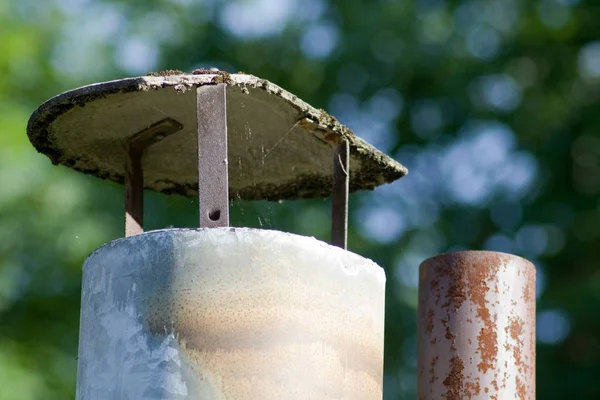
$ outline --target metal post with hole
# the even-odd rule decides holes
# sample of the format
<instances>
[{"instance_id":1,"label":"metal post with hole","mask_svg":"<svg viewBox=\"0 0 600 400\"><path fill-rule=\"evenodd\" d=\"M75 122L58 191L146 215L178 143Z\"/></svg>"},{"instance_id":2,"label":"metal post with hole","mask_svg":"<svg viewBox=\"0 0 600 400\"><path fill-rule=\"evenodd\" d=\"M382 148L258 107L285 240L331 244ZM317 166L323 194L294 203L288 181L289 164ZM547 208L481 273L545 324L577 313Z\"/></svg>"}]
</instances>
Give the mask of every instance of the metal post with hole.
<instances>
[{"instance_id":1,"label":"metal post with hole","mask_svg":"<svg viewBox=\"0 0 600 400\"><path fill-rule=\"evenodd\" d=\"M317 398L382 399L385 273L377 264L347 250L348 192L373 189L376 185L396 181L408 172L402 165L372 147L321 110L317 110L276 85L255 76L202 70L190 74L166 73L90 85L58 95L41 105L29 120L28 135L33 145L57 164L125 184L125 237L111 242L94 251L84 262L78 366L77 399L312 399ZM229 199L286 200L332 196L332 244L280 231L229 227ZM199 228L143 231L143 190L199 197Z\"/></svg>"}]
</instances>

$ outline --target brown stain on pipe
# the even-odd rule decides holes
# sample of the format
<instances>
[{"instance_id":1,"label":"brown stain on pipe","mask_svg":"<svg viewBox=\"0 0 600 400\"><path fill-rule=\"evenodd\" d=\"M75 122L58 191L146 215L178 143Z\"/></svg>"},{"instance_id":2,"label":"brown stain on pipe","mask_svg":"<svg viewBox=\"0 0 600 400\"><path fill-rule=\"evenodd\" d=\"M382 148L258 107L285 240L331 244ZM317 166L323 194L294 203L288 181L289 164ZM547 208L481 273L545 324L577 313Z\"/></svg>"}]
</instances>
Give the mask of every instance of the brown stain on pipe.
<instances>
[{"instance_id":1,"label":"brown stain on pipe","mask_svg":"<svg viewBox=\"0 0 600 400\"><path fill-rule=\"evenodd\" d=\"M463 392L464 380L463 372L464 370L464 363L461 358L455 355L450 359L450 371L446 379L442 382L447 389L446 395L446 399L451 400L461 400L461 393Z\"/></svg>"},{"instance_id":2,"label":"brown stain on pipe","mask_svg":"<svg viewBox=\"0 0 600 400\"><path fill-rule=\"evenodd\" d=\"M347 307L347 302L358 301L358 295L348 289L339 278L322 284L314 273L303 273L298 264L254 265L258 260L247 260L246 278L240 277L239 271L219 265L194 266L184 280L171 281L149 301L148 317L145 322L148 331L159 337L171 331L175 336L188 365L192 366L207 384L225 398L256 398L257 392L264 398L309 398L313 399L354 398L366 399L381 398L381 385L383 381L383 331L374 324L375 315ZM369 309L380 300L383 311L383 295L364 292L359 307Z\"/></svg>"}]
</instances>

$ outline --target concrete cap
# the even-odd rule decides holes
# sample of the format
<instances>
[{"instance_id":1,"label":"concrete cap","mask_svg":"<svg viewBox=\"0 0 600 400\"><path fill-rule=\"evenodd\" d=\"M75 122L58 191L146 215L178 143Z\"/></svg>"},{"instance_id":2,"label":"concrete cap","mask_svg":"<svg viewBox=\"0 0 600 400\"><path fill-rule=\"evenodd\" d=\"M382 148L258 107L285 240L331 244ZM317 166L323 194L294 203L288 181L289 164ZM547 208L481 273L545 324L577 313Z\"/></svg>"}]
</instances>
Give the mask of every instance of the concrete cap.
<instances>
[{"instance_id":1,"label":"concrete cap","mask_svg":"<svg viewBox=\"0 0 600 400\"><path fill-rule=\"evenodd\" d=\"M334 145L343 138L350 143L350 191L370 190L379 185L399 179L408 172L405 167L367 143L322 110L317 110L290 93L267 81L251 75L202 70L189 74L174 71L89 85L63 93L45 102L34 112L29 121L27 131L30 140L38 151L47 155L54 164L62 164L88 174L122 183L124 179L126 157L125 146L128 139L136 133L165 118L171 118L183 126L182 130L170 135L147 149L143 158L144 188L168 194L195 196L198 189L196 119L196 87L227 83L228 147L230 198L251 200L266 199L270 200L324 197L331 195Z\"/></svg>"}]
</instances>

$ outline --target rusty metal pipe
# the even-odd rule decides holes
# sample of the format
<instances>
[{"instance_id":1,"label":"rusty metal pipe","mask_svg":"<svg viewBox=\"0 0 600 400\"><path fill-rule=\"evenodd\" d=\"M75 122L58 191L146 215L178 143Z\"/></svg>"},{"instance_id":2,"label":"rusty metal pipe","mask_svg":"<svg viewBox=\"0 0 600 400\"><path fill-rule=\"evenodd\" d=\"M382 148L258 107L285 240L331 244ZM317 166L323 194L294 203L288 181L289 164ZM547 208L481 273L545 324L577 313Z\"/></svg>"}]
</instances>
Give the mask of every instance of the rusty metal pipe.
<instances>
[{"instance_id":1,"label":"rusty metal pipe","mask_svg":"<svg viewBox=\"0 0 600 400\"><path fill-rule=\"evenodd\" d=\"M513 398L521 400L535 399L535 267L528 261L516 256L502 253L482 251L465 251L445 254L427 260L420 265L419 294L418 399L498 399Z\"/></svg>"}]
</instances>

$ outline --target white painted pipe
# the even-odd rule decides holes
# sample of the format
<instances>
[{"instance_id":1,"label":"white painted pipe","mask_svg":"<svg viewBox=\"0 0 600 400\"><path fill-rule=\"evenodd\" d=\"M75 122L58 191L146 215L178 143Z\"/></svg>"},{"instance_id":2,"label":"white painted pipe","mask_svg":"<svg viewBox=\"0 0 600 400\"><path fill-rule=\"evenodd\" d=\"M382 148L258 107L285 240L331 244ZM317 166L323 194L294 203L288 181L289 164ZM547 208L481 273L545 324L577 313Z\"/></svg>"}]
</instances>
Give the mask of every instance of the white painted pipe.
<instances>
[{"instance_id":1,"label":"white painted pipe","mask_svg":"<svg viewBox=\"0 0 600 400\"><path fill-rule=\"evenodd\" d=\"M78 375L77 399L128 399L382 399L385 273L372 261L314 239L281 232L242 228L188 229L176 229L150 232L112 242L95 251L84 263Z\"/></svg>"}]
</instances>

